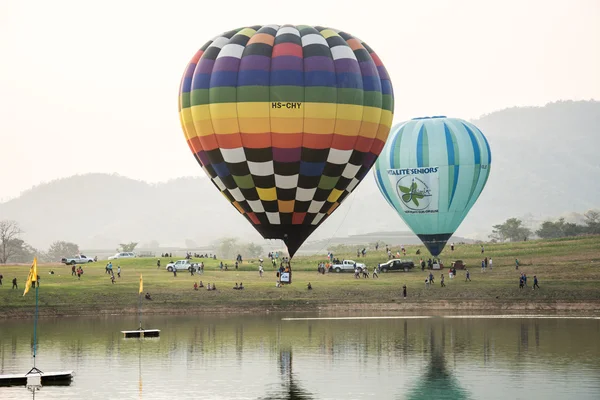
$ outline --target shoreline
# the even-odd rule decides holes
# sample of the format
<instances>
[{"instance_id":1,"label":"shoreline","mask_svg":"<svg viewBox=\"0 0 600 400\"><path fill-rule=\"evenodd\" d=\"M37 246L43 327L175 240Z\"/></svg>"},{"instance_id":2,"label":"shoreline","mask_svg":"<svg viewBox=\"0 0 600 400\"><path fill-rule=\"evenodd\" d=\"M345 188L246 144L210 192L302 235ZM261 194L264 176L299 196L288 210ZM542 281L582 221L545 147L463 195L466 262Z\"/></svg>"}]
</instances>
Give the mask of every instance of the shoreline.
<instances>
[{"instance_id":1,"label":"shoreline","mask_svg":"<svg viewBox=\"0 0 600 400\"><path fill-rule=\"evenodd\" d=\"M285 304L263 303L226 305L214 305L191 308L176 308L176 304L160 306L144 307L143 312L144 316L153 315L186 315L219 314L223 315L252 314L268 315L272 313L319 314L348 314L406 312L408 316L416 312L429 315L451 315L456 314L467 315L475 312L490 316L502 314L519 313L559 313L593 317L600 316L600 301L596 300L584 301L551 300L547 301L524 301L520 300L508 301L472 300L438 300L416 301L399 299L385 304L375 303L336 303L322 304L303 301L292 302ZM138 315L138 309L130 307L108 309L92 307L54 307L44 306L39 309L39 318L130 316ZM0 309L0 320L23 319L33 318L34 307L16 308Z\"/></svg>"}]
</instances>

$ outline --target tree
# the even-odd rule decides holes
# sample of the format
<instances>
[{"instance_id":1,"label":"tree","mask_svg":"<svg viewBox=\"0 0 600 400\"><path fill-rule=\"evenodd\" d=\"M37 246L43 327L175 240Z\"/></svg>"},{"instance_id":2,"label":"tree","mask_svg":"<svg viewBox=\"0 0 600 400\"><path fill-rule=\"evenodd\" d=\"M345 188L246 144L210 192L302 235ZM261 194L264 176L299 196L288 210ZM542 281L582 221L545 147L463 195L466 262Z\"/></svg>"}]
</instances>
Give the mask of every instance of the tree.
<instances>
[{"instance_id":1,"label":"tree","mask_svg":"<svg viewBox=\"0 0 600 400\"><path fill-rule=\"evenodd\" d=\"M132 242L125 244L126 243L119 244L120 248L121 249L117 249L117 251L124 252L132 252L138 244L137 242Z\"/></svg>"},{"instance_id":2,"label":"tree","mask_svg":"<svg viewBox=\"0 0 600 400\"><path fill-rule=\"evenodd\" d=\"M16 221L8 220L2 220L0 223L0 264L6 264L9 258L15 254L20 248L17 241L15 242L23 232Z\"/></svg>"},{"instance_id":3,"label":"tree","mask_svg":"<svg viewBox=\"0 0 600 400\"><path fill-rule=\"evenodd\" d=\"M253 243L247 243L245 247L244 252L247 257L252 258L256 258L260 257L263 253L263 247L257 244Z\"/></svg>"},{"instance_id":4,"label":"tree","mask_svg":"<svg viewBox=\"0 0 600 400\"><path fill-rule=\"evenodd\" d=\"M563 225L562 229L563 237L573 237L581 235L586 233L586 228L587 227L573 223L568 222Z\"/></svg>"},{"instance_id":5,"label":"tree","mask_svg":"<svg viewBox=\"0 0 600 400\"><path fill-rule=\"evenodd\" d=\"M600 234L600 211L594 210L589 210L584 213L586 227L587 232L591 234Z\"/></svg>"},{"instance_id":6,"label":"tree","mask_svg":"<svg viewBox=\"0 0 600 400\"><path fill-rule=\"evenodd\" d=\"M218 257L221 259L234 259L237 254L239 246L238 239L231 237L226 237L217 240L215 247L218 253Z\"/></svg>"},{"instance_id":7,"label":"tree","mask_svg":"<svg viewBox=\"0 0 600 400\"><path fill-rule=\"evenodd\" d=\"M53 262L60 261L64 257L68 257L73 256L79 254L79 248L77 244L69 242L63 241L54 241L47 251L47 257Z\"/></svg>"},{"instance_id":8,"label":"tree","mask_svg":"<svg viewBox=\"0 0 600 400\"><path fill-rule=\"evenodd\" d=\"M557 238L562 237L563 231L562 233L562 228L560 225L560 220L557 222L547 221L543 222L539 229L535 232L540 238L545 239ZM563 221L564 223L564 218Z\"/></svg>"},{"instance_id":9,"label":"tree","mask_svg":"<svg viewBox=\"0 0 600 400\"><path fill-rule=\"evenodd\" d=\"M14 250L10 258L11 262L20 263L31 263L34 257L39 253L37 249L34 248L21 239L13 239L10 243L11 248Z\"/></svg>"},{"instance_id":10,"label":"tree","mask_svg":"<svg viewBox=\"0 0 600 400\"><path fill-rule=\"evenodd\" d=\"M502 241L508 240L513 241L517 241L526 240L530 237L532 233L530 229L525 227L520 219L516 218L511 218L506 220L503 224L495 225L493 227L492 235L489 236L495 240Z\"/></svg>"}]
</instances>

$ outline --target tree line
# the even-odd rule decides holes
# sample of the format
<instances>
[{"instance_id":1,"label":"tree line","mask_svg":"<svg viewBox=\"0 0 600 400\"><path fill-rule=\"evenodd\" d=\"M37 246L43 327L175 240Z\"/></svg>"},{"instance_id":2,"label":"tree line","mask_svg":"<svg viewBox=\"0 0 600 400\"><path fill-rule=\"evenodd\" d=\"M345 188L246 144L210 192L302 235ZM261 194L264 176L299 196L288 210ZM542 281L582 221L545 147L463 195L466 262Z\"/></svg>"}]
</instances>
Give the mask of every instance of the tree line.
<instances>
[{"instance_id":1,"label":"tree line","mask_svg":"<svg viewBox=\"0 0 600 400\"><path fill-rule=\"evenodd\" d=\"M0 264L5 264L10 261L16 263L30 263L36 255L39 262L54 262L59 261L62 257L75 255L79 253L79 246L74 243L63 241L54 241L47 250L37 249L25 242L21 237L24 232L16 221L8 220L0 220Z\"/></svg>"},{"instance_id":2,"label":"tree line","mask_svg":"<svg viewBox=\"0 0 600 400\"><path fill-rule=\"evenodd\" d=\"M257 258L263 255L263 247L252 242L242 242L234 237L225 237L216 240L213 245L220 259L235 259L238 254L242 255L245 258Z\"/></svg>"},{"instance_id":3,"label":"tree line","mask_svg":"<svg viewBox=\"0 0 600 400\"><path fill-rule=\"evenodd\" d=\"M543 222L538 229L533 230L525 226L522 220L515 218L509 218L503 224L494 225L490 239L495 242L516 241L525 241L535 236L542 239L551 239L558 238L600 234L600 211L594 210L589 210L583 214L584 219L582 224L566 222L564 218L559 218L556 220L548 220Z\"/></svg>"}]
</instances>

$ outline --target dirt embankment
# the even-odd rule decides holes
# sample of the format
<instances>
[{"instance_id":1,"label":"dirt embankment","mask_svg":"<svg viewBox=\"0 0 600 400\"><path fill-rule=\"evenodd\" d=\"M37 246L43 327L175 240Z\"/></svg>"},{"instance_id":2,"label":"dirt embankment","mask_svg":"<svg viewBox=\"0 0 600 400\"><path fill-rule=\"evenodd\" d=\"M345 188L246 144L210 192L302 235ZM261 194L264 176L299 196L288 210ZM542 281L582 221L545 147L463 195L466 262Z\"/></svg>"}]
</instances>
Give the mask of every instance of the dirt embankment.
<instances>
[{"instance_id":1,"label":"dirt embankment","mask_svg":"<svg viewBox=\"0 0 600 400\"><path fill-rule=\"evenodd\" d=\"M600 301L514 301L462 300L409 301L399 300L385 304L371 303L353 303L319 304L301 301L282 304L275 304L215 305L191 308L172 305L145 307L143 311L144 315L176 315L269 313L274 312L309 313L322 313L326 314L345 313L407 313L413 315L418 313L428 315L459 314L534 314L539 313L571 315L600 316ZM139 312L137 308L120 308L102 309L91 306L74 308L70 307L44 307L39 310L39 317L97 316L120 315L135 315ZM34 310L29 308L17 309L0 309L0 318L32 318Z\"/></svg>"}]
</instances>

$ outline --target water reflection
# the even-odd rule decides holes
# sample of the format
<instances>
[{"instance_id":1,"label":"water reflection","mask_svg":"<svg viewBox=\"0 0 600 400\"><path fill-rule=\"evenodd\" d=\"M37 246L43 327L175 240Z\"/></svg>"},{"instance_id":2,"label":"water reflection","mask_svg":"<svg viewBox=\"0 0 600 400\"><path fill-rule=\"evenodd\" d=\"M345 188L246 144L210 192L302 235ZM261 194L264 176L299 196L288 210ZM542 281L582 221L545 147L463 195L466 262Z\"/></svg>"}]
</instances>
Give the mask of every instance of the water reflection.
<instances>
[{"instance_id":1,"label":"water reflection","mask_svg":"<svg viewBox=\"0 0 600 400\"><path fill-rule=\"evenodd\" d=\"M460 386L460 382L452 373L447 366L445 354L446 354L446 325L437 326L432 324L429 327L427 338L429 342L427 347L424 349L424 353L429 355L429 361L425 369L425 373L418 380L419 383L410 390L406 398L410 400L431 399L450 399L461 400L470 398L466 390ZM435 336L441 332L441 338Z\"/></svg>"},{"instance_id":2,"label":"water reflection","mask_svg":"<svg viewBox=\"0 0 600 400\"><path fill-rule=\"evenodd\" d=\"M293 372L293 352L290 346L289 348L279 350L279 372L281 379L281 388L277 391L261 398L261 400L306 400L313 399L312 395L304 389Z\"/></svg>"},{"instance_id":3,"label":"water reflection","mask_svg":"<svg viewBox=\"0 0 600 400\"><path fill-rule=\"evenodd\" d=\"M44 387L36 396L41 399L82 398L89 400L99 398L140 399L170 398L251 399L375 399L386 398L409 399L499 399L525 397L596 399L600 389L600 348L597 338L600 333L600 321L595 320L465 319L432 318L365 320L318 320L282 321L281 315L259 316L149 317L149 323L161 329L161 337L152 339L123 339L119 331L132 325L135 319L117 318L43 320L40 326L38 364L42 370L74 369L77 375L69 388ZM23 373L30 368L31 329L28 321L1 321L0 326L0 373ZM1 388L1 400L29 398L33 395L24 388Z\"/></svg>"}]
</instances>

